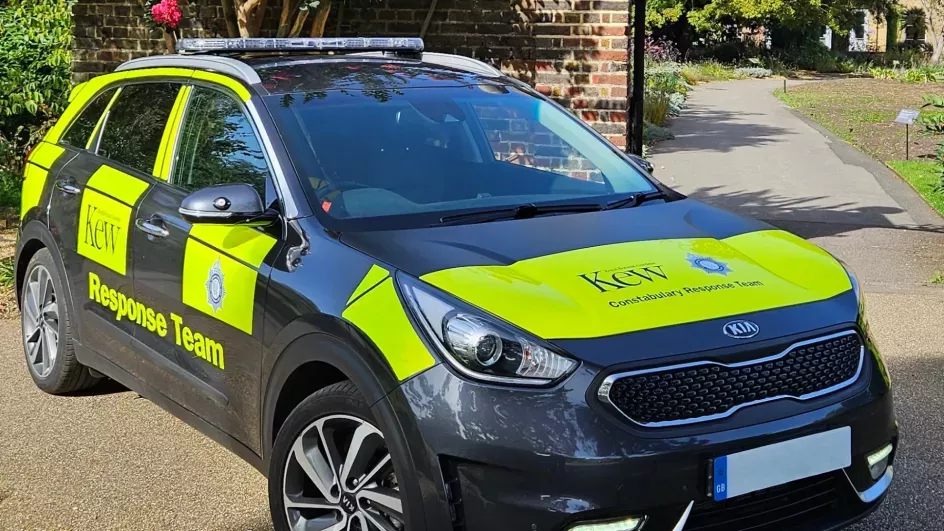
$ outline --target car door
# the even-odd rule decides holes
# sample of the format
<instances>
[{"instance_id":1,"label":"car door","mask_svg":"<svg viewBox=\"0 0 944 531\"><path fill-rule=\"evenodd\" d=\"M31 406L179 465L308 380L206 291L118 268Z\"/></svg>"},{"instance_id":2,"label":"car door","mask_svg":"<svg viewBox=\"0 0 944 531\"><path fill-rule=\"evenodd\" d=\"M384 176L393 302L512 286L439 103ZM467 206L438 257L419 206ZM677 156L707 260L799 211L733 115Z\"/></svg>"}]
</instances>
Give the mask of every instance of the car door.
<instances>
[{"instance_id":1,"label":"car door","mask_svg":"<svg viewBox=\"0 0 944 531\"><path fill-rule=\"evenodd\" d=\"M78 153L58 174L50 201L50 229L58 240L76 311L74 318L82 344L109 359L131 374L138 374L137 357L130 348L135 324L128 301L133 292L132 252L129 240L133 209L148 188L165 126L182 84L163 82L110 88L95 97L64 134L60 145Z\"/></svg>"},{"instance_id":2,"label":"car door","mask_svg":"<svg viewBox=\"0 0 944 531\"><path fill-rule=\"evenodd\" d=\"M213 184L250 183L269 206L279 208L266 158L253 125L240 100L226 90L197 85L192 87L177 133L168 140L174 143L167 183L156 183L137 208L134 242L135 302L166 316L167 329L138 328L135 333L135 345L150 353L147 380L165 395L252 448L258 448L257 419L263 311L270 264L283 236L281 222L268 227L190 223L177 211L187 194Z\"/></svg>"}]
</instances>

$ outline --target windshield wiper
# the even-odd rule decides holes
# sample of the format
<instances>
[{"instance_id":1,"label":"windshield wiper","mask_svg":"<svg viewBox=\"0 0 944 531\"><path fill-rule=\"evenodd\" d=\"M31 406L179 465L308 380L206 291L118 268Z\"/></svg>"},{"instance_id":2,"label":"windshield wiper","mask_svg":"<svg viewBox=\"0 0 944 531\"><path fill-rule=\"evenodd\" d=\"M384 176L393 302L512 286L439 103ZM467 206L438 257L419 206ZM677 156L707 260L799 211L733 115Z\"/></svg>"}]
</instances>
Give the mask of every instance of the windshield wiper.
<instances>
[{"instance_id":1,"label":"windshield wiper","mask_svg":"<svg viewBox=\"0 0 944 531\"><path fill-rule=\"evenodd\" d=\"M646 193L640 192L635 192L627 197L609 202L602 206L602 210L608 210L622 208L630 208L638 206L643 203L650 200L664 198L665 194L658 190Z\"/></svg>"},{"instance_id":2,"label":"windshield wiper","mask_svg":"<svg viewBox=\"0 0 944 531\"><path fill-rule=\"evenodd\" d=\"M511 219L526 219L547 214L589 212L603 210L602 206L595 203L584 203L541 205L536 205L530 203L509 207L478 211L441 217L439 221L430 226L442 226L481 223Z\"/></svg>"}]
</instances>

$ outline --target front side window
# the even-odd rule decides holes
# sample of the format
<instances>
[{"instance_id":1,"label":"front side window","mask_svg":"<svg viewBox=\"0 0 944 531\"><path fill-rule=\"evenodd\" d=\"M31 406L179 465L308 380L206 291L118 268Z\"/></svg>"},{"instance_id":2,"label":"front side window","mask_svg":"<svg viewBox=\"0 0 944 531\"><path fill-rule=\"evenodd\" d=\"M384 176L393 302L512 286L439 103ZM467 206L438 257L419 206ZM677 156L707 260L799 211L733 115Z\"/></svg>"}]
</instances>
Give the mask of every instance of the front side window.
<instances>
[{"instance_id":1,"label":"front side window","mask_svg":"<svg viewBox=\"0 0 944 531\"><path fill-rule=\"evenodd\" d=\"M66 143L78 149L85 149L102 115L115 93L117 89L112 88L96 96L93 100L75 119L62 139Z\"/></svg>"},{"instance_id":2,"label":"front side window","mask_svg":"<svg viewBox=\"0 0 944 531\"><path fill-rule=\"evenodd\" d=\"M250 121L236 101L224 93L201 87L195 87L191 97L181 131L181 138L174 165L172 183L190 192L214 184L246 183L253 185L262 197L266 197L266 183L269 174L264 154Z\"/></svg>"},{"instance_id":3,"label":"front side window","mask_svg":"<svg viewBox=\"0 0 944 531\"><path fill-rule=\"evenodd\" d=\"M624 194L655 191L654 185L633 166L614 147L584 127L574 116L545 101L511 86L479 85L470 87L414 88L384 92L380 98L377 91L334 90L269 96L267 101L304 183L313 207L329 214L325 221L341 230L367 230L426 226L452 214L544 203L602 203Z\"/></svg>"},{"instance_id":4,"label":"front side window","mask_svg":"<svg viewBox=\"0 0 944 531\"><path fill-rule=\"evenodd\" d=\"M98 152L98 154L147 174L152 174L156 157L162 140L164 130L173 108L180 88L179 84L166 82L125 85L107 114Z\"/></svg>"}]
</instances>

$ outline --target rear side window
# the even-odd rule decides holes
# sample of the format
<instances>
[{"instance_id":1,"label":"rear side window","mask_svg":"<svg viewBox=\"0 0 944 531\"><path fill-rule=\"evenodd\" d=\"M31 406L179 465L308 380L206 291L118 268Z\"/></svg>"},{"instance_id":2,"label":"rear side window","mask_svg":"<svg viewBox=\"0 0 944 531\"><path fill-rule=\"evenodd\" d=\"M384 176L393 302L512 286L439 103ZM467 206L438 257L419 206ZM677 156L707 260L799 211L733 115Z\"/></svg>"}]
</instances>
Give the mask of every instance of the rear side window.
<instances>
[{"instance_id":1,"label":"rear side window","mask_svg":"<svg viewBox=\"0 0 944 531\"><path fill-rule=\"evenodd\" d=\"M79 115L72 123L62 139L64 142L76 148L85 149L104 111L117 89L112 88L98 95Z\"/></svg>"},{"instance_id":2,"label":"rear side window","mask_svg":"<svg viewBox=\"0 0 944 531\"><path fill-rule=\"evenodd\" d=\"M164 130L176 100L180 85L172 83L150 83L124 86L115 103L111 108L106 119L98 154L148 174L152 173Z\"/></svg>"},{"instance_id":3,"label":"rear side window","mask_svg":"<svg viewBox=\"0 0 944 531\"><path fill-rule=\"evenodd\" d=\"M227 95L217 91L195 86L182 127L181 141L174 170L173 184L189 191L217 184L246 183L255 187L261 197L265 198L268 170L264 154L250 121L236 101Z\"/></svg>"}]
</instances>

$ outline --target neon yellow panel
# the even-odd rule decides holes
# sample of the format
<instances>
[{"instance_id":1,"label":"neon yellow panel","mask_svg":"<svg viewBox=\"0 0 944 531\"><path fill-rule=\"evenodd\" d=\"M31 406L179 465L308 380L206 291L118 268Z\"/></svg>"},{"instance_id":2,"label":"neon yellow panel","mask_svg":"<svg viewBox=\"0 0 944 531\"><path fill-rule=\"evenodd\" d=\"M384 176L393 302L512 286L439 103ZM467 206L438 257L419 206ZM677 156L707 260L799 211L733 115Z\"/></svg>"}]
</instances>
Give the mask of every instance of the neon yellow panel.
<instances>
[{"instance_id":1,"label":"neon yellow panel","mask_svg":"<svg viewBox=\"0 0 944 531\"><path fill-rule=\"evenodd\" d=\"M182 302L187 305L247 333L252 335L253 325L253 311L257 271L222 253L189 237L186 245L183 272Z\"/></svg>"},{"instance_id":2,"label":"neon yellow panel","mask_svg":"<svg viewBox=\"0 0 944 531\"><path fill-rule=\"evenodd\" d=\"M347 304L351 304L352 301L381 282L383 280L389 276L389 272L385 269L375 264L373 264L363 279L348 299Z\"/></svg>"},{"instance_id":3,"label":"neon yellow panel","mask_svg":"<svg viewBox=\"0 0 944 531\"><path fill-rule=\"evenodd\" d=\"M21 200L20 219L22 220L30 209L38 206L45 186L48 171L32 164L27 164L24 173L24 178L21 193Z\"/></svg>"},{"instance_id":4,"label":"neon yellow panel","mask_svg":"<svg viewBox=\"0 0 944 531\"><path fill-rule=\"evenodd\" d=\"M826 253L795 237L779 231L763 231L739 235L725 240L703 239L679 239L623 243L576 250L522 261L509 266L475 266L454 268L423 275L424 280L537 335L546 338L592 338L729 316L827 299L851 289L850 281L840 264Z\"/></svg>"},{"instance_id":5,"label":"neon yellow panel","mask_svg":"<svg viewBox=\"0 0 944 531\"><path fill-rule=\"evenodd\" d=\"M149 188L149 183L108 166L102 165L90 178L88 182L88 186L105 193L125 203L132 207L138 199Z\"/></svg>"},{"instance_id":6,"label":"neon yellow panel","mask_svg":"<svg viewBox=\"0 0 944 531\"><path fill-rule=\"evenodd\" d=\"M224 225L196 223L192 225L190 236L201 241L249 264L256 268L260 267L265 257L276 243L276 239L254 228L242 225Z\"/></svg>"},{"instance_id":7,"label":"neon yellow panel","mask_svg":"<svg viewBox=\"0 0 944 531\"><path fill-rule=\"evenodd\" d=\"M435 362L424 343L417 335L397 295L391 278L387 278L380 285L364 294L343 312L342 316L366 334L382 353L390 365L398 379L402 381L433 366Z\"/></svg>"},{"instance_id":8,"label":"neon yellow panel","mask_svg":"<svg viewBox=\"0 0 944 531\"><path fill-rule=\"evenodd\" d=\"M57 159L63 154L65 150L58 146L46 142L42 142L30 153L29 161L45 168L51 168Z\"/></svg>"},{"instance_id":9,"label":"neon yellow panel","mask_svg":"<svg viewBox=\"0 0 944 531\"><path fill-rule=\"evenodd\" d=\"M83 191L78 230L77 249L79 254L122 275L126 275L127 253L131 215L131 207L89 189Z\"/></svg>"},{"instance_id":10,"label":"neon yellow panel","mask_svg":"<svg viewBox=\"0 0 944 531\"><path fill-rule=\"evenodd\" d=\"M202 80L227 87L235 93L244 103L251 99L251 94L242 83L234 79L221 74L202 71L194 71L192 79Z\"/></svg>"},{"instance_id":11,"label":"neon yellow panel","mask_svg":"<svg viewBox=\"0 0 944 531\"><path fill-rule=\"evenodd\" d=\"M192 89L192 86L184 86L178 93L176 100L164 129L160 146L156 157L152 174L160 179L164 181L168 181L168 175L171 165L171 160L176 142L177 138L177 134L180 128L181 111Z\"/></svg>"}]
</instances>

